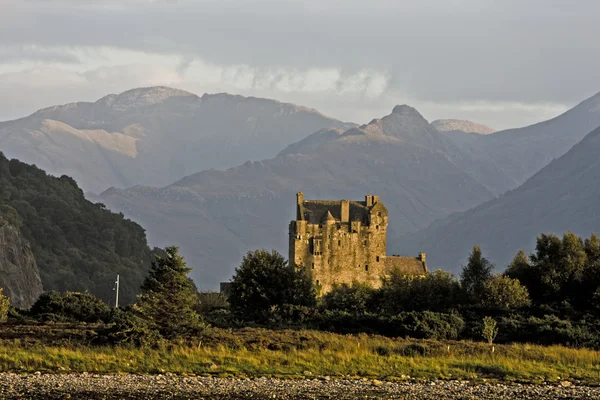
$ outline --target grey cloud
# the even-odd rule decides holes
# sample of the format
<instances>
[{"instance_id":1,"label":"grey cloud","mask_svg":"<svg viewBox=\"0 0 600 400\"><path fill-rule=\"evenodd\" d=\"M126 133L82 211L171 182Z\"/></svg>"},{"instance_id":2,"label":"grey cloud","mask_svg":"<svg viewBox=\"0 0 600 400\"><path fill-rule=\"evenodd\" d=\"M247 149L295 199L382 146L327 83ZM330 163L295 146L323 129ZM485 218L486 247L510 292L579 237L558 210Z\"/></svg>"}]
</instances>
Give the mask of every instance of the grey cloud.
<instances>
[{"instance_id":1,"label":"grey cloud","mask_svg":"<svg viewBox=\"0 0 600 400\"><path fill-rule=\"evenodd\" d=\"M62 1L27 2L28 6L8 8L8 12L0 13L0 44L9 45L35 44L41 46L113 46L128 49L174 54L181 59L179 70L183 75L192 58L223 65L247 64L259 68L335 68L353 72L364 68L385 71L389 77L387 84L388 94L431 103L448 103L488 101L571 104L600 90L599 78L600 64L600 26L596 23L600 10L600 2L589 0L570 2L555 0L504 1L500 2L474 0L421 2L417 0L398 2L348 0L344 1L148 1Z\"/></svg>"}]
</instances>

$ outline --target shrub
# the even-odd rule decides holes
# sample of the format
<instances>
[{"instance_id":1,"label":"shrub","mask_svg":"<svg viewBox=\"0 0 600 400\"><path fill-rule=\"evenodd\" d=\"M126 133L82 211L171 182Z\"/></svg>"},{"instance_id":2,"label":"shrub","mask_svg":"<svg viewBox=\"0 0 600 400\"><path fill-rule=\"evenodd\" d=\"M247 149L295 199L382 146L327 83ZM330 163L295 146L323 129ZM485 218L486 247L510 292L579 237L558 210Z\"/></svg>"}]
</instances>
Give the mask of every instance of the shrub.
<instances>
[{"instance_id":1,"label":"shrub","mask_svg":"<svg viewBox=\"0 0 600 400\"><path fill-rule=\"evenodd\" d=\"M3 290L4 289L0 288L0 323L5 322L7 320L10 307L10 300L7 296L3 295Z\"/></svg>"},{"instance_id":2,"label":"shrub","mask_svg":"<svg viewBox=\"0 0 600 400\"><path fill-rule=\"evenodd\" d=\"M30 315L42 320L51 321L95 322L103 321L107 319L110 309L103 301L91 294L86 292L82 293L78 292L66 292L62 293L55 291L50 291L42 294L31 308Z\"/></svg>"},{"instance_id":3,"label":"shrub","mask_svg":"<svg viewBox=\"0 0 600 400\"><path fill-rule=\"evenodd\" d=\"M432 311L439 312L448 311L457 306L460 291L460 287L455 277L449 272L439 270L425 276L411 276L403 274L398 271L392 271L389 277L384 279L381 291L382 305L384 309L387 313L392 315L406 311Z\"/></svg>"},{"instance_id":4,"label":"shrub","mask_svg":"<svg viewBox=\"0 0 600 400\"><path fill-rule=\"evenodd\" d=\"M515 309L525 307L530 305L529 295L527 290L517 279L513 279L506 276L495 276L484 283L483 291L481 297L481 303L484 307L494 309Z\"/></svg>"},{"instance_id":5,"label":"shrub","mask_svg":"<svg viewBox=\"0 0 600 400\"><path fill-rule=\"evenodd\" d=\"M158 331L145 320L137 315L131 309L125 310L116 309L111 315L109 322L105 328L99 331L99 338L102 342L106 342L115 345L151 346L157 344L161 337Z\"/></svg>"},{"instance_id":6,"label":"shrub","mask_svg":"<svg viewBox=\"0 0 600 400\"><path fill-rule=\"evenodd\" d=\"M216 310L228 309L229 305L228 301L226 296L221 293L217 292L202 292L198 294L198 302L197 311L201 314L206 314L212 312Z\"/></svg>"},{"instance_id":7,"label":"shrub","mask_svg":"<svg viewBox=\"0 0 600 400\"><path fill-rule=\"evenodd\" d=\"M457 313L436 313L427 311L421 312L403 312L395 316L390 318L390 322L395 332L395 336L401 336L426 339L447 340L454 340L458 338L465 326L464 320Z\"/></svg>"},{"instance_id":8,"label":"shrub","mask_svg":"<svg viewBox=\"0 0 600 400\"><path fill-rule=\"evenodd\" d=\"M376 290L367 284L355 282L352 285L344 284L334 286L331 291L324 295L322 299L324 308L328 310L337 310L355 314L360 314L365 313L373 309L373 301Z\"/></svg>"}]
</instances>

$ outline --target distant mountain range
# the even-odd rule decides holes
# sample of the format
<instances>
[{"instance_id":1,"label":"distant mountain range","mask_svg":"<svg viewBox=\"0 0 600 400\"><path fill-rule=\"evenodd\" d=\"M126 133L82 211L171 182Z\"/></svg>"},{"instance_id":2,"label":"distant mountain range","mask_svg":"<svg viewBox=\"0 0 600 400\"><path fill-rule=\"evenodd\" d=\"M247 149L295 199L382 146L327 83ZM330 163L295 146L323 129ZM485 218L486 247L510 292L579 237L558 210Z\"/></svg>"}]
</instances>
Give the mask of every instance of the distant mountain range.
<instances>
[{"instance_id":1,"label":"distant mountain range","mask_svg":"<svg viewBox=\"0 0 600 400\"><path fill-rule=\"evenodd\" d=\"M117 95L108 95L93 103L81 102L46 108L24 118L0 123L0 150L10 157L34 164L55 175L65 174L74 178L84 190L98 193L110 187L128 187L138 184L162 186L173 182L185 176L205 169L231 167L249 160L259 160L272 157L287 145L303 138L312 132L325 128L346 128L353 126L325 116L312 109L265 99L219 94L198 96L181 90L163 87L134 89Z\"/></svg>"},{"instance_id":2,"label":"distant mountain range","mask_svg":"<svg viewBox=\"0 0 600 400\"><path fill-rule=\"evenodd\" d=\"M287 224L294 215L295 193L302 190L309 199L359 199L368 193L380 195L390 212L389 251L410 254L425 250L431 267L454 268L483 234L475 237L460 229L459 220L487 205L493 208L476 221L491 232L507 218L498 208L498 220L493 219L499 203L523 188L514 190L555 159L564 155L587 134L600 125L600 93L556 118L530 126L491 133L492 129L469 121L441 120L430 123L415 109L405 105L395 107L391 114L359 127L329 118L313 110L269 100L219 94L198 96L178 90L161 87L132 90L119 95L110 95L94 103L78 103L46 109L19 120L0 123L0 150L37 164L51 172L72 174L88 190L96 191L109 185L115 187L89 197L127 215L145 227L152 245L177 244L195 269L194 276L200 288L215 288L218 282L228 279L246 251L264 247L287 252ZM500 247L504 239L496 238L495 249L481 242L500 263L513 254L512 242ZM553 184L562 187L567 176L557 174ZM509 213L520 215L522 205L512 207ZM572 217L585 218L584 213ZM215 169L238 165L224 170Z\"/></svg>"},{"instance_id":3,"label":"distant mountain range","mask_svg":"<svg viewBox=\"0 0 600 400\"><path fill-rule=\"evenodd\" d=\"M424 227L434 220L455 211L468 209L506 190L508 183L493 165L463 150L450 139L434 128L413 107L397 106L390 115L356 128L321 130L286 148L275 158L249 163L222 171L211 170L192 175L164 188L136 187L127 190L111 189L101 194L100 200L112 209L119 210L142 224L148 231L150 242L160 245L174 243L182 246L182 252L197 269L194 275L200 287L214 287L220 281L228 279L244 253L251 249L264 247L277 249L285 254L287 250L287 224L294 216L295 193L302 190L307 198L326 199L359 199L368 193L378 194L387 203L391 218L390 229L397 233L411 232Z\"/></svg>"},{"instance_id":4,"label":"distant mountain range","mask_svg":"<svg viewBox=\"0 0 600 400\"><path fill-rule=\"evenodd\" d=\"M487 202L467 211L455 214L434 223L423 231L407 236L397 241L396 251L413 251L417 249L426 249L428 262L436 267L458 271L460 264L465 262L473 244L481 245L484 255L497 264L498 270L503 270L518 250L523 248L530 253L534 250L536 236L543 232L561 234L569 230L581 235L589 236L591 232L600 232L600 156L600 128L596 128L564 155L553 161L515 190L510 191L498 198Z\"/></svg>"}]
</instances>

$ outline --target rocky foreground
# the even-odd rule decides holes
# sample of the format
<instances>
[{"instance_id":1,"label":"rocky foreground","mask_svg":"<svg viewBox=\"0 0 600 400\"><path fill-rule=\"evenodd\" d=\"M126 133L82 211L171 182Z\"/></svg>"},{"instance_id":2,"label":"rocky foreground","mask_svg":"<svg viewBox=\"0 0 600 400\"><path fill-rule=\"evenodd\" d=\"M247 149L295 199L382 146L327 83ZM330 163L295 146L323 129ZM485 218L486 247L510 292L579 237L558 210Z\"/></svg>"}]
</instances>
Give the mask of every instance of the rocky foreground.
<instances>
[{"instance_id":1,"label":"rocky foreground","mask_svg":"<svg viewBox=\"0 0 600 400\"><path fill-rule=\"evenodd\" d=\"M200 377L128 375L58 374L22 374L0 373L0 399L170 399L217 399L221 400L254 399L416 399L590 399L600 398L600 387L576 386L569 383L536 385L506 384L474 384L464 381L436 381L424 383L404 382L383 382L376 380L350 380L320 379L286 380L267 378L245 379Z\"/></svg>"}]
</instances>

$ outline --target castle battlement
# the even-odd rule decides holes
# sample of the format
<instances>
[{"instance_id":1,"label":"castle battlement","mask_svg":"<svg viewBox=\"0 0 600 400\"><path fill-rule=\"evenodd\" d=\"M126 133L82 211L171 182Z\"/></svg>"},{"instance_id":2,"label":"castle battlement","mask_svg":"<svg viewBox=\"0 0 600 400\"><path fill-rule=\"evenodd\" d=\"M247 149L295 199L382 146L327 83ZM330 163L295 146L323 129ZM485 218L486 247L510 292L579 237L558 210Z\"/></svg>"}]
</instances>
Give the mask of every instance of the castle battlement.
<instances>
[{"instance_id":1,"label":"castle battlement","mask_svg":"<svg viewBox=\"0 0 600 400\"><path fill-rule=\"evenodd\" d=\"M392 268L399 268L408 274L422 275L427 273L426 254L421 252L418 257L386 256L386 238L388 222L388 211L377 195L366 195L364 201L336 200L306 200L300 191L297 195L296 220L289 222L289 260L307 269L313 278L314 282L322 288L322 293L329 291L335 283L365 282L375 287L381 286L381 277Z\"/></svg>"}]
</instances>

